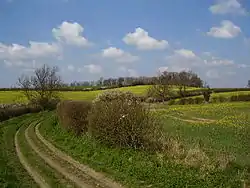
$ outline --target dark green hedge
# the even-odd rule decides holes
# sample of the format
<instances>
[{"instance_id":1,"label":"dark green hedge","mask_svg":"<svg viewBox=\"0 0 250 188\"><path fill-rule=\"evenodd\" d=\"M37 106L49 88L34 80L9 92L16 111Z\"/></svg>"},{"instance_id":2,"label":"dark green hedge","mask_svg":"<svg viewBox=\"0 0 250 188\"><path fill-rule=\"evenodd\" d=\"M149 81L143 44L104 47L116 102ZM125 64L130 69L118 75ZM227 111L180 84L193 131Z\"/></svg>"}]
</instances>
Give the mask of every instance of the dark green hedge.
<instances>
[{"instance_id":1,"label":"dark green hedge","mask_svg":"<svg viewBox=\"0 0 250 188\"><path fill-rule=\"evenodd\" d=\"M238 94L240 95L224 96L219 96L211 97L210 102L213 103L231 102L240 101L250 101L250 94ZM197 97L190 97L178 99L172 100L171 100L167 103L170 105L178 105L195 104L200 104L204 103L204 98L203 96L199 96Z\"/></svg>"},{"instance_id":2,"label":"dark green hedge","mask_svg":"<svg viewBox=\"0 0 250 188\"><path fill-rule=\"evenodd\" d=\"M36 113L41 111L42 109L38 107L24 106L24 107L8 108L0 109L0 122L3 121L10 119L10 118L19 116L29 113Z\"/></svg>"}]
</instances>

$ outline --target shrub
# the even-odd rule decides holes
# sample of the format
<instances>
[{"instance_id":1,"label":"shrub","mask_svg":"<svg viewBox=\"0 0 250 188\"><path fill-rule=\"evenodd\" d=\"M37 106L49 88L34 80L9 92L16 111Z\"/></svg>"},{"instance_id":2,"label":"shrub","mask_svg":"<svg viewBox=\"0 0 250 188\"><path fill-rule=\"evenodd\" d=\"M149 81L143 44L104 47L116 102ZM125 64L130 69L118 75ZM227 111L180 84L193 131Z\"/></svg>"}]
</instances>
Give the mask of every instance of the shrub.
<instances>
[{"instance_id":1,"label":"shrub","mask_svg":"<svg viewBox=\"0 0 250 188\"><path fill-rule=\"evenodd\" d=\"M42 110L41 108L35 106L31 106L27 105L28 106L12 107L4 108L0 108L0 122L3 121L4 121L13 117L15 117L23 115L29 113L36 113Z\"/></svg>"},{"instance_id":2,"label":"shrub","mask_svg":"<svg viewBox=\"0 0 250 188\"><path fill-rule=\"evenodd\" d=\"M91 102L85 101L63 101L57 104L57 113L59 120L60 124L67 130L69 131L73 131L76 135L79 135L87 131L87 127L88 123L87 118L89 111L91 108Z\"/></svg>"},{"instance_id":3,"label":"shrub","mask_svg":"<svg viewBox=\"0 0 250 188\"><path fill-rule=\"evenodd\" d=\"M194 100L195 102L193 103L198 104L202 104L204 102L204 98L200 97L195 97Z\"/></svg>"},{"instance_id":4,"label":"shrub","mask_svg":"<svg viewBox=\"0 0 250 188\"><path fill-rule=\"evenodd\" d=\"M230 101L250 101L250 95L247 95L241 94L239 95L235 95L230 97Z\"/></svg>"},{"instance_id":5,"label":"shrub","mask_svg":"<svg viewBox=\"0 0 250 188\"><path fill-rule=\"evenodd\" d=\"M220 103L225 102L229 101L227 100L229 99L223 96L216 96L218 97L214 97L213 96L212 101Z\"/></svg>"},{"instance_id":6,"label":"shrub","mask_svg":"<svg viewBox=\"0 0 250 188\"><path fill-rule=\"evenodd\" d=\"M157 150L161 149L163 142L163 132L158 119L156 119L156 116L153 116L149 109L144 106L138 99L135 95L130 92L114 91L109 91L101 94L93 101L93 105L91 111L89 115L89 133L95 138L108 145L113 146L124 147L128 147L136 149Z\"/></svg>"},{"instance_id":7,"label":"shrub","mask_svg":"<svg viewBox=\"0 0 250 188\"><path fill-rule=\"evenodd\" d=\"M172 99L168 101L168 105L172 105L176 104L176 100L174 99Z\"/></svg>"},{"instance_id":8,"label":"shrub","mask_svg":"<svg viewBox=\"0 0 250 188\"><path fill-rule=\"evenodd\" d=\"M209 102L212 91L209 89L204 91L203 92L203 96L205 101L208 102Z\"/></svg>"}]
</instances>

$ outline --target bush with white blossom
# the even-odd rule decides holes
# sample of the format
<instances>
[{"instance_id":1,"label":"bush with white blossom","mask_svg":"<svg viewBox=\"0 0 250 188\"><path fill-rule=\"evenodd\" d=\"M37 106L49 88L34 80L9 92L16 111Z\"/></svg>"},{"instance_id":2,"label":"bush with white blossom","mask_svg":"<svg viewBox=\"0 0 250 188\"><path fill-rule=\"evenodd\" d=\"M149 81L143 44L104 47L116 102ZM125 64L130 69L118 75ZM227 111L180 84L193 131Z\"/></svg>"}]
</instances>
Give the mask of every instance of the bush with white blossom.
<instances>
[{"instance_id":1,"label":"bush with white blossom","mask_svg":"<svg viewBox=\"0 0 250 188\"><path fill-rule=\"evenodd\" d=\"M98 96L93 102L92 108L89 114L89 132L92 136L105 143L112 146L124 147L128 147L138 149L142 149L159 150L162 146L160 141L163 137L163 132L159 123L155 116L152 115L149 109L143 105L141 101L137 96L130 92L124 92L117 90L112 91L108 91L104 92Z\"/></svg>"}]
</instances>

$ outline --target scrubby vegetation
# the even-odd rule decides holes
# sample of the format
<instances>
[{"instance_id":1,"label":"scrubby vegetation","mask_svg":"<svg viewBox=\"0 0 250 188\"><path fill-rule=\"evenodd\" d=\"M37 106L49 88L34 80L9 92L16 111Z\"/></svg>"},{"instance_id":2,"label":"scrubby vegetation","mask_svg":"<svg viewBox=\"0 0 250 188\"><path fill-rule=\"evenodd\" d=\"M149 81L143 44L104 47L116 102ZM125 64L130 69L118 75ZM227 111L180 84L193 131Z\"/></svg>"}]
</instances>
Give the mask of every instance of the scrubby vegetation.
<instances>
[{"instance_id":1,"label":"scrubby vegetation","mask_svg":"<svg viewBox=\"0 0 250 188\"><path fill-rule=\"evenodd\" d=\"M163 137L161 128L158 120L150 114L150 110L144 106L138 98L133 94L129 92L114 91L112 92L106 92L98 96L93 102L93 106L90 112L89 117L89 133L95 138L96 138L102 142L111 145L111 146L128 147L136 149L141 148L145 149L158 150L163 146Z\"/></svg>"},{"instance_id":2,"label":"scrubby vegetation","mask_svg":"<svg viewBox=\"0 0 250 188\"><path fill-rule=\"evenodd\" d=\"M91 108L91 102L85 101L61 101L57 106L57 112L59 120L62 126L68 130L68 131L72 131L78 135L79 135L87 131L88 127L88 123L87 118L89 112Z\"/></svg>"}]
</instances>

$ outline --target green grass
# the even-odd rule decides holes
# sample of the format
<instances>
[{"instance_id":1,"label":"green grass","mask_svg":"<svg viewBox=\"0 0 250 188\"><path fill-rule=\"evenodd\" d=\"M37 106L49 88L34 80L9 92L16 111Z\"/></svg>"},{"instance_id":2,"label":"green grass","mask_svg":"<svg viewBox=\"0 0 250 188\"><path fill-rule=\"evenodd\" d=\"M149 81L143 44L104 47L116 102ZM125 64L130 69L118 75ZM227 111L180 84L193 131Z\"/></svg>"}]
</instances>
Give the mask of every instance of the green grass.
<instances>
[{"instance_id":1,"label":"green grass","mask_svg":"<svg viewBox=\"0 0 250 188\"><path fill-rule=\"evenodd\" d=\"M99 94L108 90L98 90L96 91L65 91L60 93L60 95L62 99L79 100L92 100ZM2 103L6 103L27 102L27 100L20 91L0 91L0 104ZM118 88L119 90L124 91L130 91L138 95L145 95L150 85L141 85L139 86L134 86ZM212 94L212 99L213 97L214 96L227 96L229 97L236 94L250 94L250 91L239 91L241 92L236 92L218 93ZM200 88L190 87L186 89L189 90L197 90ZM178 91L178 87L173 87L174 91Z\"/></svg>"},{"instance_id":2,"label":"green grass","mask_svg":"<svg viewBox=\"0 0 250 188\"><path fill-rule=\"evenodd\" d=\"M249 105L250 107L250 102L236 102L234 103L213 104L199 105L191 105L164 107L163 105L159 105L157 111L158 115L162 117L165 124L166 131L171 134L180 138L186 143L191 146L195 143L200 142L205 150L210 151L214 154L218 151L221 152L225 152L229 154L233 154L236 158L237 162L243 165L250 166L250 133L249 129L250 123L250 118L249 114L250 112ZM184 121L169 118L168 115L170 115L181 118L186 119L192 119L192 117L204 118L217 120L216 122L208 123L204 124L199 122L195 123L188 123Z\"/></svg>"},{"instance_id":3,"label":"green grass","mask_svg":"<svg viewBox=\"0 0 250 188\"><path fill-rule=\"evenodd\" d=\"M29 175L22 165L19 161L19 158L17 157L15 148L14 143L14 137L16 132L21 126L31 122L33 120L39 116L35 115L25 115L20 117L11 119L0 124L0 179L0 187L31 187L33 188L38 187L37 185Z\"/></svg>"},{"instance_id":4,"label":"green grass","mask_svg":"<svg viewBox=\"0 0 250 188\"><path fill-rule=\"evenodd\" d=\"M60 94L63 99L82 100L92 100L99 94L108 90L97 90L95 91L65 91L60 93ZM20 91L0 91L0 104L3 103L24 102L27 102L27 100ZM147 85L142 85L144 86L135 86L119 88L119 90L126 91L130 91L136 94L140 95L144 95L147 91L147 89L151 86Z\"/></svg>"},{"instance_id":5,"label":"green grass","mask_svg":"<svg viewBox=\"0 0 250 188\"><path fill-rule=\"evenodd\" d=\"M25 137L25 131L29 125L28 123L20 128L18 139L20 146L21 151L26 158L27 160L34 170L38 172L51 187L68 187L65 185L70 185L70 183L72 188L72 183L66 179L58 172L51 167L41 158L40 158L36 152L32 150L32 149L29 145ZM48 149L37 139L34 129L34 123L31 128L30 126L29 132L29 136L34 144L39 147L39 151L44 153L48 153ZM44 117L46 117L46 114L43 114Z\"/></svg>"},{"instance_id":6,"label":"green grass","mask_svg":"<svg viewBox=\"0 0 250 188\"><path fill-rule=\"evenodd\" d=\"M201 171L197 168L185 166L177 163L170 159L166 158L162 159L159 155L127 149L118 149L108 147L98 142L87 136L77 137L63 130L59 124L57 124L53 115L43 123L40 129L41 133L50 141L77 160L83 163L88 164L93 168L107 173L118 181L122 182L129 187L145 187L150 185L153 187L211 187L241 187L241 180L247 176L244 170L245 166L249 164L247 149L245 146L245 136L239 126L227 126L221 123L205 125L203 124L192 124L181 121L174 120L166 116L169 112L176 115L176 111L182 111L185 109L177 109L174 106L172 110L171 108L156 111L157 114L162 117L166 132L176 137L180 137L185 146L192 148L194 144L201 140L203 145L201 148L208 152L210 157L216 157L217 151L223 152L225 151L230 153L237 154L238 161L245 160L243 163L235 164L225 170ZM188 111L188 107L184 110Z\"/></svg>"},{"instance_id":7,"label":"green grass","mask_svg":"<svg viewBox=\"0 0 250 188\"><path fill-rule=\"evenodd\" d=\"M99 94L108 90L98 90L94 91L65 91L60 93L62 99L79 100L92 100ZM27 100L20 91L0 91L0 104L3 103L8 103L23 102L27 102ZM147 91L150 86L148 85L143 85L141 86L134 86L118 88L119 90L124 91L130 91L138 95L145 95ZM191 87L187 89L190 90L194 90L199 88L193 88ZM174 90L177 90L177 88L174 88Z\"/></svg>"}]
</instances>

